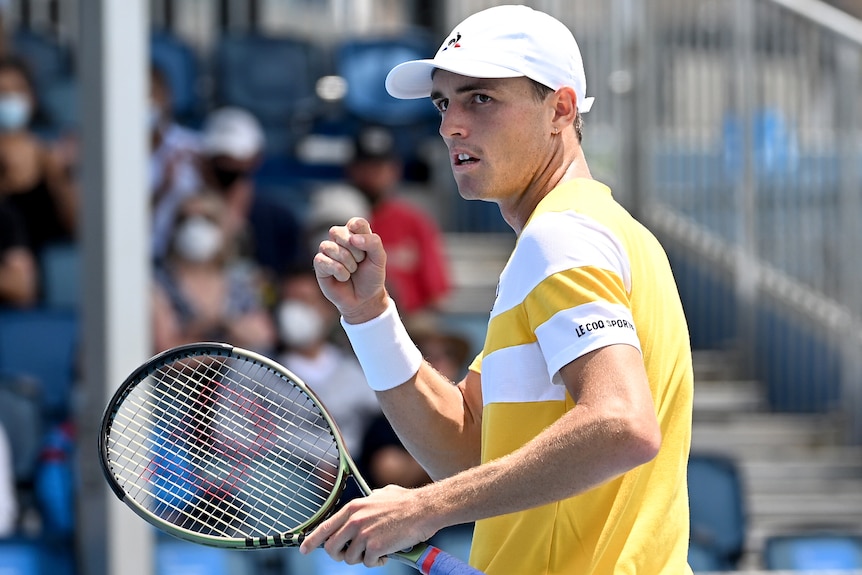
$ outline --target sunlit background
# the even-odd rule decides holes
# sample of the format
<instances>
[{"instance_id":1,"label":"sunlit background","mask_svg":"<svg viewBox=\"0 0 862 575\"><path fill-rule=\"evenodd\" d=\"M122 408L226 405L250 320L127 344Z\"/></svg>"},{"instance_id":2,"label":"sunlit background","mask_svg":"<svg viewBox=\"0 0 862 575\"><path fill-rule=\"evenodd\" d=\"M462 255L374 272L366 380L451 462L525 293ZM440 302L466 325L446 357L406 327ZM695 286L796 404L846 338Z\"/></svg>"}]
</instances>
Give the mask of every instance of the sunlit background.
<instances>
[{"instance_id":1,"label":"sunlit background","mask_svg":"<svg viewBox=\"0 0 862 575\"><path fill-rule=\"evenodd\" d=\"M594 176L662 240L670 256L690 325L697 374L690 483L692 526L690 564L698 572L862 568L862 79L862 2L805 0L550 0L525 3L554 15L572 28L584 55L588 94L597 100L585 118L584 149ZM243 575L320 575L358 572L325 561L299 563L295 551L225 552L188 545L153 532L125 508L114 510L96 462L95 435L102 409L121 376L149 356L146 289L123 283L123 276L146 280L144 224L115 230L110 219L146 207L145 184L110 185L146 171L145 129L149 62L161 66L171 86L173 116L184 126L197 130L210 110L225 105L244 107L258 118L266 134L265 162L256 176L258 191L306 218L311 192L323 183L341 181L356 125L367 120L392 127L406 161L404 196L430 213L443 231L455 289L443 306L443 319L479 349L498 276L515 239L494 205L460 200L437 131L438 116L427 100L400 101L387 96L382 80L393 64L432 55L450 28L469 14L500 2L413 0L16 0L0 2L7 47L31 62L41 107L40 138L73 146L80 169L80 230L74 240L48 245L39 262L42 281L39 303L26 310L0 309L0 372L16 382L0 386L0 418L8 428L21 513L15 534L0 543L0 574L74 575ZM127 46L122 35L104 32L104 23L133 30ZM454 552L465 553L469 540L448 542ZM117 117L134 129L117 131ZM379 573L404 572L391 565Z\"/></svg>"}]
</instances>

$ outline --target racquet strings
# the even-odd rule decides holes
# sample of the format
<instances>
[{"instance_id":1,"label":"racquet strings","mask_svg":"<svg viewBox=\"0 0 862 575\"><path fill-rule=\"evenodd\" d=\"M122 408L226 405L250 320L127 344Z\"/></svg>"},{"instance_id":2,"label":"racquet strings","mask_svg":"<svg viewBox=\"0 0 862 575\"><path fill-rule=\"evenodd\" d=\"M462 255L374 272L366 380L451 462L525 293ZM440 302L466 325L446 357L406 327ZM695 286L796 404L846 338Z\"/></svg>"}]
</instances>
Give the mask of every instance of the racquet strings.
<instances>
[{"instance_id":1,"label":"racquet strings","mask_svg":"<svg viewBox=\"0 0 862 575\"><path fill-rule=\"evenodd\" d=\"M299 387L283 375L258 362L231 355L180 356L145 373L117 407L107 437L107 455L113 475L123 491L143 509L167 523L197 534L226 538L244 538L298 532L331 503L342 482L339 449L329 424L316 403Z\"/></svg>"}]
</instances>

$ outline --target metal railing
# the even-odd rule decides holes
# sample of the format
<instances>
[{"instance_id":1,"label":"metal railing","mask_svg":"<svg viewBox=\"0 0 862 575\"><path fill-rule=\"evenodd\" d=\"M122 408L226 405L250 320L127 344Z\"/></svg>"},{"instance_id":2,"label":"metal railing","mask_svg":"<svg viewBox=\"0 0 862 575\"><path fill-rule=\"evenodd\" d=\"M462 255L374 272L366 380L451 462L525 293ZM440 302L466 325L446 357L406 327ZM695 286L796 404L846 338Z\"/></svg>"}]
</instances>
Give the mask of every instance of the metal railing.
<instances>
[{"instance_id":1,"label":"metal railing","mask_svg":"<svg viewBox=\"0 0 862 575\"><path fill-rule=\"evenodd\" d=\"M574 30L584 57L589 90L597 101L586 120L585 147L594 175L610 184L621 201L664 240L677 274L696 347L729 347L738 353L741 375L761 379L774 410L835 413L846 418L849 439L862 441L862 329L862 231L862 132L860 128L862 57L862 23L817 0L628 0L565 2L550 0L528 3L560 18ZM448 14L451 24L492 2L450 2Z\"/></svg>"},{"instance_id":2,"label":"metal railing","mask_svg":"<svg viewBox=\"0 0 862 575\"><path fill-rule=\"evenodd\" d=\"M742 371L764 382L770 403L775 410L833 412L847 418L849 439L860 441L860 353L862 345L858 323L862 310L860 243L862 134L859 129L862 24L817 2L736 0L724 3L660 1L673 18L652 23L653 73L658 94L641 109L651 121L650 130L640 133L648 188L644 190L642 218L669 242L683 275L697 287L687 294L694 334L706 345L730 344L743 354Z\"/></svg>"}]
</instances>

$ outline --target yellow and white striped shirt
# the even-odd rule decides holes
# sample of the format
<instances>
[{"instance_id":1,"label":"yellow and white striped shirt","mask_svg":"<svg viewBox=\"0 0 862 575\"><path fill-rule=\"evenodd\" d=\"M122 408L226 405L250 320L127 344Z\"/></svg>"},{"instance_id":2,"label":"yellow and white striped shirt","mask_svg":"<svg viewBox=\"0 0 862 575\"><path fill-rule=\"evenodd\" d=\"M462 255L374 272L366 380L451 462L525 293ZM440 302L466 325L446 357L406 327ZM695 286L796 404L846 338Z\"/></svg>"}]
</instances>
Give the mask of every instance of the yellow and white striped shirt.
<instances>
[{"instance_id":1,"label":"yellow and white striped shirt","mask_svg":"<svg viewBox=\"0 0 862 575\"><path fill-rule=\"evenodd\" d=\"M483 416L482 461L492 460L514 451L575 406L558 373L564 365L593 350L613 344L629 344L642 352L663 440L659 455L652 461L579 496L526 511L477 522L470 562L490 575L690 574L686 561L689 525L686 472L690 443L693 384L689 335L678 293L666 255L657 240L613 199L609 188L592 180L580 179L561 184L541 201L523 230L501 277L483 352L470 368L482 372Z\"/></svg>"}]
</instances>

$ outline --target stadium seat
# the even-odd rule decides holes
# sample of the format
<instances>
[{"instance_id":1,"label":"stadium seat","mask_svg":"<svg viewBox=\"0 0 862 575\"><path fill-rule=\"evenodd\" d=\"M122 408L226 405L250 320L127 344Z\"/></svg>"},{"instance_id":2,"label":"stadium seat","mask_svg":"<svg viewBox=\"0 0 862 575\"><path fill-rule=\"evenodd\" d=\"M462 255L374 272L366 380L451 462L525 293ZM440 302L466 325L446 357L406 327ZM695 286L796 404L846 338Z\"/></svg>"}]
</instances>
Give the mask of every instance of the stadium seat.
<instances>
[{"instance_id":1,"label":"stadium seat","mask_svg":"<svg viewBox=\"0 0 862 575\"><path fill-rule=\"evenodd\" d=\"M167 539L162 538L157 539L155 563L155 575L250 575L255 572L255 563L254 552L221 549L199 545L177 539Z\"/></svg>"},{"instance_id":2,"label":"stadium seat","mask_svg":"<svg viewBox=\"0 0 862 575\"><path fill-rule=\"evenodd\" d=\"M705 454L691 454L688 467L688 481L690 508L691 536L689 559L693 569L705 571L728 571L734 569L743 551L747 527L745 511L744 489L736 464L730 459L721 455Z\"/></svg>"},{"instance_id":3,"label":"stadium seat","mask_svg":"<svg viewBox=\"0 0 862 575\"><path fill-rule=\"evenodd\" d=\"M5 575L71 575L75 573L74 557L71 546L61 543L56 545L52 542L41 539L17 536L0 539L0 574Z\"/></svg>"},{"instance_id":4,"label":"stadium seat","mask_svg":"<svg viewBox=\"0 0 862 575\"><path fill-rule=\"evenodd\" d=\"M42 301L43 305L50 308L69 309L76 309L79 303L80 289L79 283L80 275L80 253L77 245L69 242L51 244L44 247L40 256L40 262L42 282Z\"/></svg>"},{"instance_id":5,"label":"stadium seat","mask_svg":"<svg viewBox=\"0 0 862 575\"><path fill-rule=\"evenodd\" d=\"M45 84L41 90L40 98L46 118L46 126L40 131L51 138L75 132L79 125L79 87L76 77L69 76L55 78Z\"/></svg>"},{"instance_id":6,"label":"stadium seat","mask_svg":"<svg viewBox=\"0 0 862 575\"><path fill-rule=\"evenodd\" d=\"M15 30L12 40L15 52L21 55L29 64L38 89L60 78L70 78L73 74L73 60L71 47L63 44L44 34L25 29Z\"/></svg>"},{"instance_id":7,"label":"stadium seat","mask_svg":"<svg viewBox=\"0 0 862 575\"><path fill-rule=\"evenodd\" d=\"M443 146L439 136L439 114L427 98L413 99L397 99L389 95L385 88L385 77L394 66L405 61L432 57L438 46L424 29L413 29L397 36L357 38L348 39L340 43L335 51L335 72L346 81L347 91L341 104L343 117L352 121L343 121L346 130L356 130L367 124L376 124L391 127L404 164L404 178L409 181L426 182L431 168L427 152L430 143Z\"/></svg>"},{"instance_id":8,"label":"stadium seat","mask_svg":"<svg viewBox=\"0 0 862 575\"><path fill-rule=\"evenodd\" d=\"M5 310L0 313L0 374L12 377L29 377L38 381L42 391L44 415L50 419L60 420L68 414L75 374L79 336L79 322L75 312L67 310L33 309L29 310Z\"/></svg>"},{"instance_id":9,"label":"stadium seat","mask_svg":"<svg viewBox=\"0 0 862 575\"><path fill-rule=\"evenodd\" d=\"M237 106L248 110L260 120L266 133L268 155L278 155L289 152L294 142L296 128L313 115L317 100L315 88L317 80L327 73L328 66L324 51L318 46L304 39L248 33L225 35L218 40L213 55L213 76L215 87L215 105L220 106Z\"/></svg>"},{"instance_id":10,"label":"stadium seat","mask_svg":"<svg viewBox=\"0 0 862 575\"><path fill-rule=\"evenodd\" d=\"M196 126L200 122L202 113L201 97L199 88L200 76L200 67L197 55L188 43L171 32L162 30L156 30L151 33L149 42L150 50L150 59L153 65L163 73L170 87L172 99L172 112L174 117L179 123Z\"/></svg>"},{"instance_id":11,"label":"stadium seat","mask_svg":"<svg viewBox=\"0 0 862 575\"><path fill-rule=\"evenodd\" d=\"M368 122L397 126L431 122L436 125L438 113L426 98L407 100L392 98L385 89L385 77L393 67L405 61L432 57L436 48L426 32L419 30L398 37L384 38L364 38L347 40L341 43L336 52L336 73L347 81L347 92L343 103L347 113Z\"/></svg>"},{"instance_id":12,"label":"stadium seat","mask_svg":"<svg viewBox=\"0 0 862 575\"><path fill-rule=\"evenodd\" d=\"M46 552L40 543L34 540L13 537L6 539L0 539L0 572L4 575L41 575L45 572L44 563L42 557Z\"/></svg>"},{"instance_id":13,"label":"stadium seat","mask_svg":"<svg viewBox=\"0 0 862 575\"><path fill-rule=\"evenodd\" d=\"M63 44L46 34L20 28L13 35L12 42L14 49L29 65L33 76L40 113L34 120L34 129L44 137L53 138L75 124L77 114L75 73L73 65L73 53L70 45Z\"/></svg>"},{"instance_id":14,"label":"stadium seat","mask_svg":"<svg viewBox=\"0 0 862 575\"><path fill-rule=\"evenodd\" d=\"M767 538L764 547L764 566L770 570L805 571L846 571L862 569L862 534L837 532L799 532L801 533L778 535Z\"/></svg>"}]
</instances>

